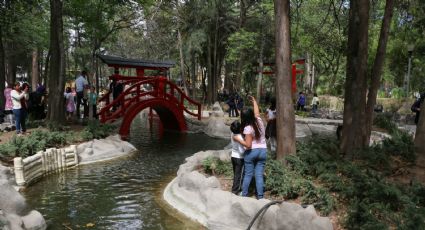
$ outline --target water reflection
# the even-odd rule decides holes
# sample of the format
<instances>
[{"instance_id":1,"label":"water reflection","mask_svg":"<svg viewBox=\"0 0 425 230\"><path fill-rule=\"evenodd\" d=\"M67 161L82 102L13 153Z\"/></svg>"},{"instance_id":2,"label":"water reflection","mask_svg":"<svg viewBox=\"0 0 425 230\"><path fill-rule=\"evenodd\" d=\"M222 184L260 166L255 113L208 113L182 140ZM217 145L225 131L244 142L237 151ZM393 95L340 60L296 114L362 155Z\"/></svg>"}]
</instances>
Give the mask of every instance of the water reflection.
<instances>
[{"instance_id":1,"label":"water reflection","mask_svg":"<svg viewBox=\"0 0 425 230\"><path fill-rule=\"evenodd\" d=\"M96 229L188 229L188 226L178 220L162 209L155 200L161 185L167 183L171 175L175 175L177 169L186 157L198 151L210 149L221 149L228 143L223 140L213 139L201 134L184 134L169 132L163 132L160 124L157 119L153 119L151 126L146 118L141 115L133 122L129 141L138 148L139 152L128 157L102 163L82 166L69 170L64 173L50 175L26 190L24 194L31 209L35 209L41 212L49 223L49 229L74 229L92 226Z\"/></svg>"}]
</instances>

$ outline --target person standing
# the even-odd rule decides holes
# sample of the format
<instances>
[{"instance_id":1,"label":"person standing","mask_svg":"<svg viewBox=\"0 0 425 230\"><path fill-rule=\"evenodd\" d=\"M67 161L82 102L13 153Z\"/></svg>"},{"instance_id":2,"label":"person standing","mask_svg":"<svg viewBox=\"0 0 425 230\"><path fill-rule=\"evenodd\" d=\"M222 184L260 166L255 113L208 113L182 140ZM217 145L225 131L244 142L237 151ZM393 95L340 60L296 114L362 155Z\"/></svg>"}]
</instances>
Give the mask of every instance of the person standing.
<instances>
[{"instance_id":1,"label":"person standing","mask_svg":"<svg viewBox=\"0 0 425 230\"><path fill-rule=\"evenodd\" d=\"M421 105L423 102L425 98L425 93L422 93L419 99L416 100L414 104L413 104L411 108L412 112L415 112L416 113L415 120L415 124L417 125L419 121L420 113L421 108L420 110Z\"/></svg>"},{"instance_id":2,"label":"person standing","mask_svg":"<svg viewBox=\"0 0 425 230\"><path fill-rule=\"evenodd\" d=\"M302 91L299 94L299 95L296 105L297 103L297 112L298 110L305 111L304 107L305 107L306 98Z\"/></svg>"},{"instance_id":3,"label":"person standing","mask_svg":"<svg viewBox=\"0 0 425 230\"><path fill-rule=\"evenodd\" d=\"M265 135L265 130L263 122L261 118L258 105L254 97L250 96L247 98L253 103L253 109L249 108L243 108L241 112L241 126L246 140L235 140L242 144L247 149L244 153L244 175L242 187L242 196L248 196L248 189L254 175L255 177L257 199L262 199L264 196L264 180L263 176L267 154L267 147Z\"/></svg>"},{"instance_id":4,"label":"person standing","mask_svg":"<svg viewBox=\"0 0 425 230\"><path fill-rule=\"evenodd\" d=\"M87 74L87 73L84 69L81 73L81 75L76 79L75 83L75 87L77 96L76 107L76 114L79 119L80 117L80 105L83 105L84 109L88 106L86 106L86 100L84 97L84 91L87 87L88 86L88 82L86 78ZM87 112L85 111L84 110L84 114Z\"/></svg>"},{"instance_id":5,"label":"person standing","mask_svg":"<svg viewBox=\"0 0 425 230\"><path fill-rule=\"evenodd\" d=\"M11 124L14 124L13 105L11 95L12 87L14 86L10 83L7 83L7 86L4 91L5 101L5 109L4 113L8 122Z\"/></svg>"},{"instance_id":6,"label":"person standing","mask_svg":"<svg viewBox=\"0 0 425 230\"><path fill-rule=\"evenodd\" d=\"M243 141L243 138L241 134L241 125L239 121L235 121L231 124L230 128L232 132L231 135L231 142L232 146L231 159L233 170L233 180L232 193L236 194L237 195L239 194L242 188L242 178L244 161L243 156L245 150L243 146L237 141Z\"/></svg>"},{"instance_id":7,"label":"person standing","mask_svg":"<svg viewBox=\"0 0 425 230\"><path fill-rule=\"evenodd\" d=\"M97 119L97 96L96 91L94 86L92 86L89 94L89 103L92 107L93 115L93 117Z\"/></svg>"},{"instance_id":8,"label":"person standing","mask_svg":"<svg viewBox=\"0 0 425 230\"><path fill-rule=\"evenodd\" d=\"M64 94L64 96L66 100L66 119L67 121L71 121L73 113L74 113L75 109L75 98L72 92L72 91L71 87L67 87L66 90L66 91Z\"/></svg>"},{"instance_id":9,"label":"person standing","mask_svg":"<svg viewBox=\"0 0 425 230\"><path fill-rule=\"evenodd\" d=\"M314 92L314 95L311 103L312 107L312 113L317 113L317 111L319 103L319 99L316 92L315 94Z\"/></svg>"},{"instance_id":10,"label":"person standing","mask_svg":"<svg viewBox=\"0 0 425 230\"><path fill-rule=\"evenodd\" d=\"M276 149L276 104L276 100L275 98L271 98L270 101L271 105L270 106L266 111L266 119L267 123L266 130L266 138L268 139L270 146L270 150L275 153Z\"/></svg>"},{"instance_id":11,"label":"person standing","mask_svg":"<svg viewBox=\"0 0 425 230\"><path fill-rule=\"evenodd\" d=\"M28 93L29 87L24 87L22 91L21 88L19 81L15 83L14 88L11 92L11 96L13 105L13 113L15 116L16 134L17 132L18 136L23 135L24 135L26 131L26 127L25 122L26 116L25 101L29 99Z\"/></svg>"}]
</instances>

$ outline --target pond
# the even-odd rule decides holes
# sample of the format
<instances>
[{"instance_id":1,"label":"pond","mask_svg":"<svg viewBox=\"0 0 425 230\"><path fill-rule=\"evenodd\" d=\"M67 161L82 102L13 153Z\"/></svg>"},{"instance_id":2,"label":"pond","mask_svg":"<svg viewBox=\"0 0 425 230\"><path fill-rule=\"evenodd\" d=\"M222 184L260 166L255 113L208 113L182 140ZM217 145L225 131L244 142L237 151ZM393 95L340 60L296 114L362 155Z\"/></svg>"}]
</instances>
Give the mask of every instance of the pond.
<instances>
[{"instance_id":1,"label":"pond","mask_svg":"<svg viewBox=\"0 0 425 230\"><path fill-rule=\"evenodd\" d=\"M199 151L217 149L222 149L229 142L226 140L214 139L202 134L188 134L162 131L160 122L156 119L152 122L148 122L142 115L133 121L130 137L130 141L139 151L131 156L100 163L82 166L60 173L49 175L27 189L23 194L26 198L30 209L35 209L42 213L48 223L48 229L78 229L82 228L103 229L200 229L198 225L182 217L162 201L162 190L166 185L176 174L179 165L183 163L185 158Z\"/></svg>"}]
</instances>

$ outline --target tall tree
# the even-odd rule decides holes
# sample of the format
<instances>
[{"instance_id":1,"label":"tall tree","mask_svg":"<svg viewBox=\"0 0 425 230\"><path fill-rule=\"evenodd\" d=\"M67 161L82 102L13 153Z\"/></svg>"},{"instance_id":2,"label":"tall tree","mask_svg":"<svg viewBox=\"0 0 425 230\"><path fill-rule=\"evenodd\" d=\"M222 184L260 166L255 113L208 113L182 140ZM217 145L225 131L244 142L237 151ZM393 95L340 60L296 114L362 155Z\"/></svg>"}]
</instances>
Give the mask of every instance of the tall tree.
<instances>
[{"instance_id":1,"label":"tall tree","mask_svg":"<svg viewBox=\"0 0 425 230\"><path fill-rule=\"evenodd\" d=\"M366 132L365 120L366 104L366 93L367 83L366 79L368 67L367 68L368 50L368 38L369 12L370 4L369 0L350 0L349 22L347 56L347 64L345 90L345 95L343 119L343 128L340 149L344 153L352 154L355 150L363 147L367 145L364 138L363 138Z\"/></svg>"},{"instance_id":2,"label":"tall tree","mask_svg":"<svg viewBox=\"0 0 425 230\"><path fill-rule=\"evenodd\" d=\"M62 8L63 4L62 0L50 0L51 17L50 30L50 50L51 54L50 75L48 82L49 88L49 95L48 106L49 104L48 116L49 120L54 123L62 123L64 119L64 102L63 97L65 82L65 60L63 32L63 27Z\"/></svg>"},{"instance_id":3,"label":"tall tree","mask_svg":"<svg viewBox=\"0 0 425 230\"><path fill-rule=\"evenodd\" d=\"M376 102L377 94L381 81L381 77L383 69L386 51L387 44L389 33L391 21L393 13L394 5L394 0L386 0L385 10L379 37L378 47L372 68L370 79L366 109L366 135L364 135L364 143L369 144L369 141L371 133L373 120L373 112Z\"/></svg>"},{"instance_id":4,"label":"tall tree","mask_svg":"<svg viewBox=\"0 0 425 230\"><path fill-rule=\"evenodd\" d=\"M5 56L3 42L3 28L0 24L0 82L5 82L6 78L5 72L6 74L5 61ZM5 84L0 84L0 104L1 108L4 108L5 97L4 94Z\"/></svg>"},{"instance_id":5,"label":"tall tree","mask_svg":"<svg viewBox=\"0 0 425 230\"><path fill-rule=\"evenodd\" d=\"M290 20L289 16L290 10L290 0L275 0L274 5L275 12L276 34L276 80L277 118L276 117L277 125L277 159L282 160L285 156L296 152L295 141L295 118L291 90L291 71L290 26Z\"/></svg>"}]
</instances>

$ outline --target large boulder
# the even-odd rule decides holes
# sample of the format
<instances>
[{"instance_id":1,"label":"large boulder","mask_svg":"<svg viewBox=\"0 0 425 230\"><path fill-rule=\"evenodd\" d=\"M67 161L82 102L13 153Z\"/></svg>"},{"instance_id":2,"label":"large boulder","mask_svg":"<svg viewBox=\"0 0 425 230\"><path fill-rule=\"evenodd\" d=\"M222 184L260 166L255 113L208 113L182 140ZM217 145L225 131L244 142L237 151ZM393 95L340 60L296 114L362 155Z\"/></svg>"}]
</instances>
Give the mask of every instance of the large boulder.
<instances>
[{"instance_id":1,"label":"large boulder","mask_svg":"<svg viewBox=\"0 0 425 230\"><path fill-rule=\"evenodd\" d=\"M216 117L212 116L209 120L207 125L204 130L205 131L203 132L209 136L217 138L222 138L229 139L231 134L230 127L226 125L224 120L223 117Z\"/></svg>"},{"instance_id":2,"label":"large boulder","mask_svg":"<svg viewBox=\"0 0 425 230\"><path fill-rule=\"evenodd\" d=\"M79 159L79 164L86 164L95 162L99 161L108 160L118 157L124 156L130 154L136 150L134 146L127 142L120 139L119 135L113 135L115 136L110 136L104 139L95 140L83 143L77 146L77 152Z\"/></svg>"},{"instance_id":3,"label":"large boulder","mask_svg":"<svg viewBox=\"0 0 425 230\"><path fill-rule=\"evenodd\" d=\"M246 229L253 218L260 209L271 201L264 199L258 200L251 198L237 196L230 192L224 191L220 188L220 184L214 176L207 177L197 171L203 159L212 156L225 160L229 160L230 150L222 150L220 151L213 151L199 152L186 159L186 163L180 166L175 179L167 185L163 195L165 200L172 206L192 219L200 223L209 229L231 230ZM317 215L313 206L309 206L305 208L293 203L283 202L283 203L271 206L265 213L258 218L251 229L271 230L280 229L308 229L329 230L333 228L329 218L321 217Z\"/></svg>"},{"instance_id":4,"label":"large boulder","mask_svg":"<svg viewBox=\"0 0 425 230\"><path fill-rule=\"evenodd\" d=\"M31 211L25 216L26 206L25 200L19 192L17 192L13 186L13 181L10 169L0 164L0 229L22 230L43 230L47 228L46 223L42 215L38 212L34 210Z\"/></svg>"},{"instance_id":5,"label":"large boulder","mask_svg":"<svg viewBox=\"0 0 425 230\"><path fill-rule=\"evenodd\" d=\"M215 102L212 108L211 114L210 117L223 117L224 115L224 113L221 107L219 102Z\"/></svg>"}]
</instances>

